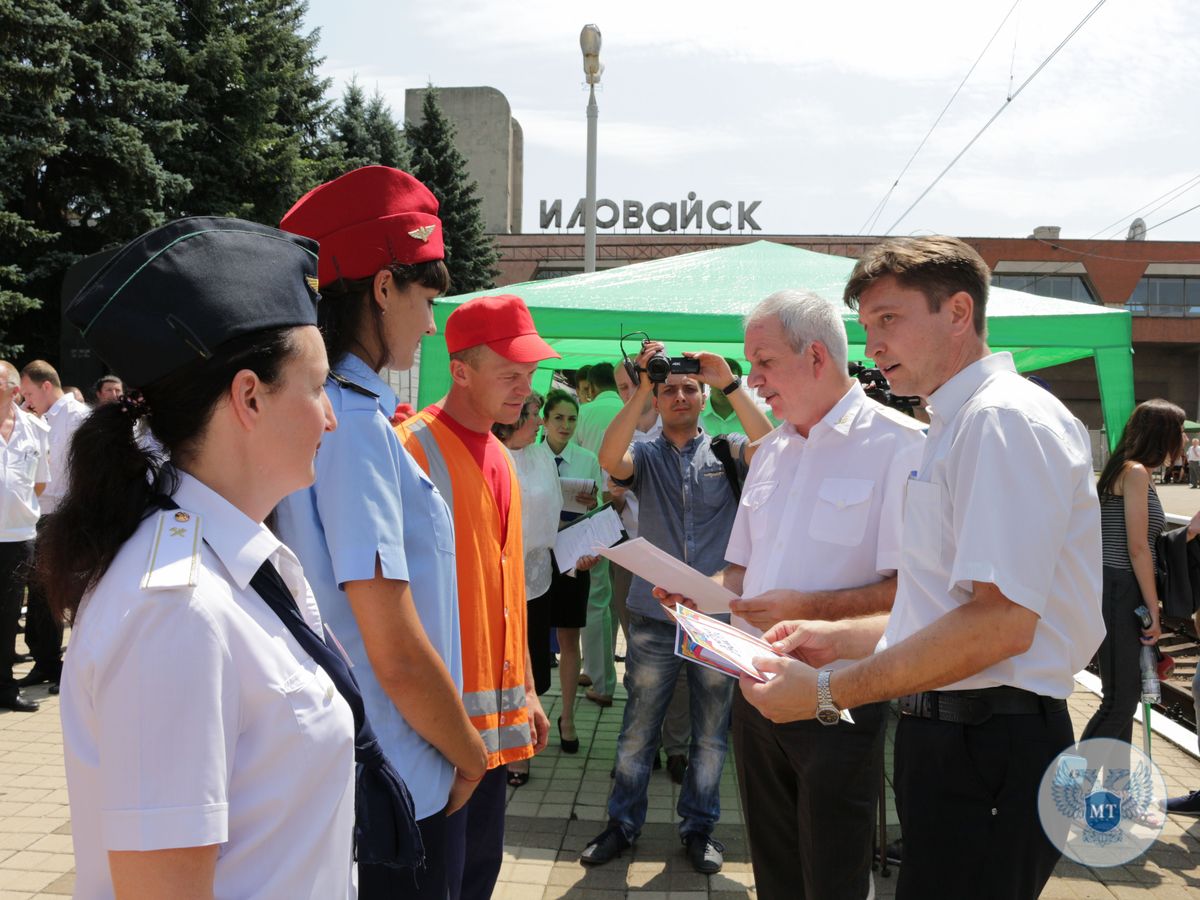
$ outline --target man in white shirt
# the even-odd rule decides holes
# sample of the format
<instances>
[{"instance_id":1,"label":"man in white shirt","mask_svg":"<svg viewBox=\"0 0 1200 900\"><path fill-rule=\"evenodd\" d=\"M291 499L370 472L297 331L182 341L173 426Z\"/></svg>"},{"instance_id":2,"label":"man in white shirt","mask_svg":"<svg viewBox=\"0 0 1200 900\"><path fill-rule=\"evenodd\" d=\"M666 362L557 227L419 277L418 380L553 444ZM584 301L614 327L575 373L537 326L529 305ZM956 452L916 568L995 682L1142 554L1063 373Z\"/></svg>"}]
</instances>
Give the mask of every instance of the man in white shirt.
<instances>
[{"instance_id":1,"label":"man in white shirt","mask_svg":"<svg viewBox=\"0 0 1200 900\"><path fill-rule=\"evenodd\" d=\"M1009 353L991 353L986 344L987 265L971 247L950 237L892 239L871 248L856 266L843 294L867 332L866 348L897 394L925 398L931 423L922 461L906 484L901 552L892 614L836 622L784 621L765 636L798 659L763 660L778 676L762 686L743 680L745 698L774 722L813 718L836 723L839 709L899 696L902 714L895 747L895 788L905 846L896 897L975 896L984 878L990 898L1038 896L1061 854L1040 827L1036 804L1039 783L1051 761L1074 741L1066 700L1073 688L1073 674L1086 664L1105 633L1101 613L1100 522L1087 431L1052 394L1018 376ZM835 659L858 660L845 668L829 669Z\"/></svg>"},{"instance_id":2,"label":"man in white shirt","mask_svg":"<svg viewBox=\"0 0 1200 900\"><path fill-rule=\"evenodd\" d=\"M839 309L829 301L809 293L781 291L765 299L747 318L744 349L752 367L748 382L785 423L761 440L747 478L726 553L725 585L746 599L731 602L734 623L756 636L785 618L842 619L890 610L900 554L901 504L908 473L919 464L924 438L920 423L869 398L848 373L848 339ZM853 721L826 728L814 720L774 724L738 695L732 712L735 755L758 896L764 900L803 898L862 900L871 892L872 841L882 765L887 703L873 702L852 709Z\"/></svg>"},{"instance_id":3,"label":"man in white shirt","mask_svg":"<svg viewBox=\"0 0 1200 900\"><path fill-rule=\"evenodd\" d=\"M1187 447L1186 456L1188 466L1190 487L1193 489L1200 487L1200 439L1193 437Z\"/></svg>"},{"instance_id":4,"label":"man in white shirt","mask_svg":"<svg viewBox=\"0 0 1200 900\"><path fill-rule=\"evenodd\" d=\"M34 360L21 369L20 388L27 407L40 416L49 429L49 482L40 499L42 515L53 512L67 490L67 458L71 440L76 430L91 411L88 406L64 391L57 371L45 360ZM57 684L60 676L63 629L50 613L43 593L31 583L28 600L26 623L26 640L34 660L34 667L21 681L22 686L51 683L51 693L57 693Z\"/></svg>"},{"instance_id":5,"label":"man in white shirt","mask_svg":"<svg viewBox=\"0 0 1200 900\"><path fill-rule=\"evenodd\" d=\"M28 712L37 711L38 703L22 695L12 673L16 634L40 508L39 497L50 477L47 464L48 450L48 429L43 422L18 408L19 377L15 368L6 361L0 361L0 708Z\"/></svg>"}]
</instances>

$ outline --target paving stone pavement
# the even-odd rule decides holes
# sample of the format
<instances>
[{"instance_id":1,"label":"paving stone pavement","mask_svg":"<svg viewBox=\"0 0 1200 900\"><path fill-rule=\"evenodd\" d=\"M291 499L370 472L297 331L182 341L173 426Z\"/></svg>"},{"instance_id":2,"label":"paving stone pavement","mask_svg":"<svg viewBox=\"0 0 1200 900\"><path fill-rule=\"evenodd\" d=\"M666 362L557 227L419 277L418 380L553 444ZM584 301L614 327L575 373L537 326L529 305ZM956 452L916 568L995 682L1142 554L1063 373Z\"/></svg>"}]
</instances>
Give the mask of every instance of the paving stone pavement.
<instances>
[{"instance_id":1,"label":"paving stone pavement","mask_svg":"<svg viewBox=\"0 0 1200 900\"><path fill-rule=\"evenodd\" d=\"M732 762L728 761L721 783L722 819L715 835L727 846L724 870L715 876L697 875L689 867L676 834L674 809L679 793L665 771L652 773L647 827L635 847L608 865L589 870L577 861L587 841L604 828L606 799L624 703L622 687L612 707L603 710L580 697L576 721L582 747L577 755L562 754L555 734L547 750L532 763L530 782L508 792L505 858L495 896L499 900L533 900L537 898L676 900L737 900L756 897ZM73 887L73 861L57 699L42 686L27 691L44 705L34 715L0 711L0 900L69 897ZM1064 860L1042 895L1045 900L1093 900L1136 897L1169 900L1200 897L1200 821L1170 818L1159 841L1142 857L1127 866L1092 870ZM1156 736L1153 753L1173 794L1200 787L1200 761ZM1079 688L1069 702L1077 735L1098 704L1097 697ZM895 897L896 869L887 878L875 875L877 898ZM557 682L543 699L551 722L555 722L562 697ZM887 821L890 841L900 835L889 785ZM1135 725L1134 743L1141 745L1140 725ZM888 736L888 772L893 744Z\"/></svg>"}]
</instances>

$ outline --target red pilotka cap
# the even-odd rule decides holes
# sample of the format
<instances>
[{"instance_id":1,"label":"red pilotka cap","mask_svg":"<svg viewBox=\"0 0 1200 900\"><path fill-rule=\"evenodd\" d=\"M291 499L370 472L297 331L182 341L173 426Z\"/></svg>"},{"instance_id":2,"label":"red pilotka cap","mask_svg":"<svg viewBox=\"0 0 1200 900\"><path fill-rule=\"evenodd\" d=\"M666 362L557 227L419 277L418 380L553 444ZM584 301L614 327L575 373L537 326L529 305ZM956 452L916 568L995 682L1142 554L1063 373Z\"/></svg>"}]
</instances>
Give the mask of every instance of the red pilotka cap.
<instances>
[{"instance_id":1,"label":"red pilotka cap","mask_svg":"<svg viewBox=\"0 0 1200 900\"><path fill-rule=\"evenodd\" d=\"M340 279L354 280L371 277L394 262L408 265L444 259L443 225L437 215L439 202L422 183L408 173L387 166L367 166L349 172L308 192L281 218L280 229L319 241L320 246L318 272L320 286L324 287Z\"/></svg>"},{"instance_id":2,"label":"red pilotka cap","mask_svg":"<svg viewBox=\"0 0 1200 900\"><path fill-rule=\"evenodd\" d=\"M513 295L478 297L468 301L453 311L447 319L444 330L448 353L452 353L484 344L513 363L531 363L560 356L538 335L531 315L523 300Z\"/></svg>"}]
</instances>

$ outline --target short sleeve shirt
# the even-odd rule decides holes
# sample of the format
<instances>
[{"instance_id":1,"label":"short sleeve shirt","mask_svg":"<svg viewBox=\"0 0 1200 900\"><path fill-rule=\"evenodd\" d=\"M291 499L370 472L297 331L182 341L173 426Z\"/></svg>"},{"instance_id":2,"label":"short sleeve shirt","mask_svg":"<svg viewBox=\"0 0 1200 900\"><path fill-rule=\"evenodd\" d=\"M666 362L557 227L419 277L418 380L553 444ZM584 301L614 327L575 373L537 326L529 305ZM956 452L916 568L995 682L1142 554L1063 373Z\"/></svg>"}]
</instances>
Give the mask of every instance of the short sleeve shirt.
<instances>
[{"instance_id":1,"label":"short sleeve shirt","mask_svg":"<svg viewBox=\"0 0 1200 900\"><path fill-rule=\"evenodd\" d=\"M67 491L67 461L71 439L78 428L91 412L89 407L75 398L73 394L64 393L45 414L44 420L49 427L49 455L50 479L40 499L42 514L53 512Z\"/></svg>"},{"instance_id":2,"label":"short sleeve shirt","mask_svg":"<svg viewBox=\"0 0 1200 900\"><path fill-rule=\"evenodd\" d=\"M14 421L12 433L7 441L0 437L0 535L0 542L12 542L32 540L36 532L36 524L41 512L40 502L35 490L36 484L45 484L50 480L49 459L49 428L43 421L18 408L13 404Z\"/></svg>"},{"instance_id":3,"label":"short sleeve shirt","mask_svg":"<svg viewBox=\"0 0 1200 900\"><path fill-rule=\"evenodd\" d=\"M728 562L746 567L742 596L752 597L777 588L807 591L844 589L869 584L894 573L899 565L903 490L910 472L919 466L924 437L921 424L868 398L857 382L804 438L790 423L779 427L761 442L752 461L725 556ZM761 633L754 626L735 616L734 623L751 634Z\"/></svg>"},{"instance_id":4,"label":"short sleeve shirt","mask_svg":"<svg viewBox=\"0 0 1200 900\"><path fill-rule=\"evenodd\" d=\"M385 579L408 582L415 609L428 639L445 664L457 688L462 690L462 667L452 514L442 495L400 443L389 421L397 399L386 383L359 358L349 354L334 366L334 372L356 387L345 387L330 378L325 387L339 425L323 438L316 460L315 485L285 498L276 511L276 527L281 538L297 552L311 583L322 615L348 655L363 696L368 717L386 754L410 787L418 819L432 815L444 808L454 775L450 762L411 728L380 685L367 658L363 638L343 587L349 581L368 581L374 578L377 558Z\"/></svg>"},{"instance_id":5,"label":"short sleeve shirt","mask_svg":"<svg viewBox=\"0 0 1200 900\"><path fill-rule=\"evenodd\" d=\"M269 532L202 483L185 474L173 499L188 513L198 517L202 537L194 587L141 589L160 516L152 514L126 543L80 608L64 661L60 707L76 866L75 896L84 900L113 897L107 851L145 851L219 844L214 895L220 897L347 898L351 887L354 816L354 727L352 711L327 676L248 583L265 559L274 563L309 626L320 632L321 618L296 557Z\"/></svg>"},{"instance_id":6,"label":"short sleeve shirt","mask_svg":"<svg viewBox=\"0 0 1200 900\"><path fill-rule=\"evenodd\" d=\"M1049 392L1017 375L1009 353L995 353L961 370L929 398L930 429L919 469L906 485L902 549L894 607L879 647L895 645L971 599L974 582L992 583L1010 600L1039 615L1031 649L945 688L957 690L1009 685L1060 699L1071 695L1074 674L1087 664L1105 632L1101 611L1101 527L1089 439L1085 427Z\"/></svg>"},{"instance_id":7,"label":"short sleeve shirt","mask_svg":"<svg viewBox=\"0 0 1200 900\"><path fill-rule=\"evenodd\" d=\"M634 443L630 449L634 465L633 477L616 482L635 491L639 500L639 536L706 575L712 575L724 567L726 549L738 506L723 465L712 451L710 437L702 431L680 449L662 433L652 440ZM653 585L636 575L632 578L626 608L641 615L665 621L669 618L651 592ZM747 438L743 435L729 435L734 460L741 474L746 475L747 467L742 460Z\"/></svg>"},{"instance_id":8,"label":"short sleeve shirt","mask_svg":"<svg viewBox=\"0 0 1200 900\"><path fill-rule=\"evenodd\" d=\"M598 455L604 433L624 404L619 395L614 390L606 390L597 395L592 401L582 406L579 411L577 428L571 440L593 453Z\"/></svg>"}]
</instances>

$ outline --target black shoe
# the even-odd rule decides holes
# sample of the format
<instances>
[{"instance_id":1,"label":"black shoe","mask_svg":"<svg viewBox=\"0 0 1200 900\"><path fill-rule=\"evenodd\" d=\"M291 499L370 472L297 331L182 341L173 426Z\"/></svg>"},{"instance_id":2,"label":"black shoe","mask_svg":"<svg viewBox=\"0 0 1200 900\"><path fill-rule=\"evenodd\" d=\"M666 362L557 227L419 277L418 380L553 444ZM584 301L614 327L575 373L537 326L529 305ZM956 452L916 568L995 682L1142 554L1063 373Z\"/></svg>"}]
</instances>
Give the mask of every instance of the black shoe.
<instances>
[{"instance_id":1,"label":"black shoe","mask_svg":"<svg viewBox=\"0 0 1200 900\"><path fill-rule=\"evenodd\" d=\"M724 845L708 836L698 832L693 832L684 836L683 841L689 859L695 871L701 874L711 875L719 872L723 865L723 857Z\"/></svg>"},{"instance_id":2,"label":"black shoe","mask_svg":"<svg viewBox=\"0 0 1200 900\"><path fill-rule=\"evenodd\" d=\"M619 826L611 825L599 835L588 843L580 858L581 863L588 865L602 865L621 855L624 850L629 848L633 845L624 836Z\"/></svg>"},{"instance_id":3,"label":"black shoe","mask_svg":"<svg viewBox=\"0 0 1200 900\"><path fill-rule=\"evenodd\" d=\"M901 865L903 856L903 839L901 838L887 845L885 852L887 861L889 865L896 866Z\"/></svg>"},{"instance_id":4,"label":"black shoe","mask_svg":"<svg viewBox=\"0 0 1200 900\"><path fill-rule=\"evenodd\" d=\"M688 758L684 755L678 754L676 755L668 755L666 763L666 767L672 781L678 785L682 785L685 773L688 766Z\"/></svg>"},{"instance_id":5,"label":"black shoe","mask_svg":"<svg viewBox=\"0 0 1200 900\"><path fill-rule=\"evenodd\" d=\"M39 703L24 696L19 689L9 694L0 697L0 709L6 709L19 712L36 712L40 707Z\"/></svg>"},{"instance_id":6,"label":"black shoe","mask_svg":"<svg viewBox=\"0 0 1200 900\"><path fill-rule=\"evenodd\" d=\"M1170 798L1166 802L1166 811L1170 814L1200 817L1200 789L1186 795Z\"/></svg>"},{"instance_id":7,"label":"black shoe","mask_svg":"<svg viewBox=\"0 0 1200 900\"><path fill-rule=\"evenodd\" d=\"M57 682L50 684L48 688L48 693L51 695L58 695L60 692L60 684Z\"/></svg>"},{"instance_id":8,"label":"black shoe","mask_svg":"<svg viewBox=\"0 0 1200 900\"><path fill-rule=\"evenodd\" d=\"M60 677L60 672L52 672L35 664L35 666L24 676L16 680L16 683L21 686L33 686L45 683L53 683L58 681Z\"/></svg>"},{"instance_id":9,"label":"black shoe","mask_svg":"<svg viewBox=\"0 0 1200 900\"><path fill-rule=\"evenodd\" d=\"M558 731L560 740L560 746L563 752L570 754L574 754L579 751L580 745L578 738L569 740L563 737L562 732L562 718L560 715L557 720Z\"/></svg>"}]
</instances>

